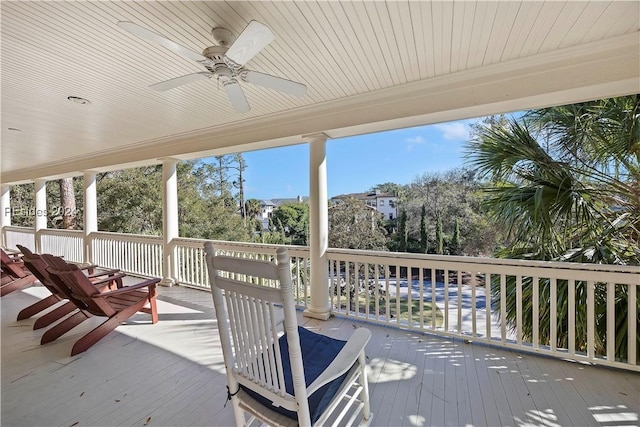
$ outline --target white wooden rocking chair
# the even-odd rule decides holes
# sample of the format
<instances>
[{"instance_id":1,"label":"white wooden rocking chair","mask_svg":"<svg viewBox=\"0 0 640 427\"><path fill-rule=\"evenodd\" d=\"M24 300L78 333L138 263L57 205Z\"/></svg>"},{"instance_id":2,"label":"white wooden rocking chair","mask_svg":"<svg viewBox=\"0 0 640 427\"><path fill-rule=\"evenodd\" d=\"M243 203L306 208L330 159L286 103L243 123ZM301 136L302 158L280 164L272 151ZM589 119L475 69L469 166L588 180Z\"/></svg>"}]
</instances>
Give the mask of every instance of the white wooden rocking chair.
<instances>
[{"instance_id":1,"label":"white wooden rocking chair","mask_svg":"<svg viewBox=\"0 0 640 427\"><path fill-rule=\"evenodd\" d=\"M366 359L364 349L371 336L370 330L363 328L356 329L348 341L341 341L312 332L297 325L289 256L284 247L277 250L277 263L216 255L211 241L205 244L207 263L216 315L228 380L228 396L233 406L237 426L248 426L255 422L281 426L296 425L305 426L369 424L372 418L366 374Z\"/></svg>"}]
</instances>

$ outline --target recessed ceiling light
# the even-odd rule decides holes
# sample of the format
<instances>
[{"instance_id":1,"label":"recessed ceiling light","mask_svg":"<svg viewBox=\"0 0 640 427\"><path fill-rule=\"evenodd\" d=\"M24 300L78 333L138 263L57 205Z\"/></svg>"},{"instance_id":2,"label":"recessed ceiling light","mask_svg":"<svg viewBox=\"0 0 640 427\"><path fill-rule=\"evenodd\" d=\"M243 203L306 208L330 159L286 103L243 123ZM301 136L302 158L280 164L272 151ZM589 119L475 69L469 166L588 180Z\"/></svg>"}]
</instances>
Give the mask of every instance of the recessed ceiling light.
<instances>
[{"instance_id":1,"label":"recessed ceiling light","mask_svg":"<svg viewBox=\"0 0 640 427\"><path fill-rule=\"evenodd\" d=\"M8 129L9 131L22 132L22 130L18 128L10 127Z\"/></svg>"},{"instance_id":2,"label":"recessed ceiling light","mask_svg":"<svg viewBox=\"0 0 640 427\"><path fill-rule=\"evenodd\" d=\"M79 104L83 104L83 105L92 103L90 101L84 98L73 96L68 96L67 99L72 102Z\"/></svg>"}]
</instances>

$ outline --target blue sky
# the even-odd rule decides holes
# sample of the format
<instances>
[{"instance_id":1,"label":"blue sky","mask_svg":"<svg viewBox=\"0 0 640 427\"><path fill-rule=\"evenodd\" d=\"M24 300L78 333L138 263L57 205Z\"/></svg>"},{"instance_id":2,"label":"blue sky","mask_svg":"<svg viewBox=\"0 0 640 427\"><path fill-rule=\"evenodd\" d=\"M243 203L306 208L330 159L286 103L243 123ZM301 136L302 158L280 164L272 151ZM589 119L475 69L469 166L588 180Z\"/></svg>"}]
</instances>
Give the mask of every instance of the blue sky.
<instances>
[{"instance_id":1,"label":"blue sky","mask_svg":"<svg viewBox=\"0 0 640 427\"><path fill-rule=\"evenodd\" d=\"M459 167L463 164L462 152L465 142L469 136L469 125L480 119L473 119L390 131L332 140L327 141L327 176L329 197L341 194L366 191L377 184L388 182L407 184L417 176L427 172L440 172ZM245 198L267 199L309 196L309 151L307 143L300 145L242 153L248 167L245 172Z\"/></svg>"}]
</instances>

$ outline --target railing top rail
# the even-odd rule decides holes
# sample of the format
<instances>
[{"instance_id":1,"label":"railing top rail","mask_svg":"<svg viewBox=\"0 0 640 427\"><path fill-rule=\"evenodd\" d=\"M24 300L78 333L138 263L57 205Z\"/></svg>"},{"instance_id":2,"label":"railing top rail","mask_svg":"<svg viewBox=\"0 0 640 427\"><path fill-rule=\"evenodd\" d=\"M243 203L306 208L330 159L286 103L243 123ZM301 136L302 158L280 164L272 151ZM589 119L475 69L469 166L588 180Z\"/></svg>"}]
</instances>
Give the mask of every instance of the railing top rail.
<instances>
[{"instance_id":1,"label":"railing top rail","mask_svg":"<svg viewBox=\"0 0 640 427\"><path fill-rule=\"evenodd\" d=\"M444 265L454 263L464 264L469 267L474 266L480 271L483 266L488 266L527 267L549 269L559 269L577 271L602 272L640 273L640 266L633 266L602 264L572 263L568 262L523 260L495 258L441 255L374 251L328 248L328 255L342 255L348 257L364 257L387 261L379 263L394 263L389 260L402 260L406 262L408 260L438 262Z\"/></svg>"},{"instance_id":2,"label":"railing top rail","mask_svg":"<svg viewBox=\"0 0 640 427\"><path fill-rule=\"evenodd\" d=\"M308 253L310 250L308 246L284 245L279 245L245 242L226 241L218 240L212 240L215 246L219 248L231 248L243 251L257 253L275 253L277 249L283 247L288 249L290 253ZM175 238L171 241L177 245L193 247L203 247L205 242L209 241L208 239L186 238L180 237L182 238Z\"/></svg>"},{"instance_id":3,"label":"railing top rail","mask_svg":"<svg viewBox=\"0 0 640 427\"><path fill-rule=\"evenodd\" d=\"M10 231L26 233L34 233L34 229L33 227L15 226L3 226L5 227L1 227L6 231Z\"/></svg>"},{"instance_id":4,"label":"railing top rail","mask_svg":"<svg viewBox=\"0 0 640 427\"><path fill-rule=\"evenodd\" d=\"M119 240L146 241L162 241L162 236L153 235L131 234L125 233L103 232L99 231L90 233L89 238L103 238Z\"/></svg>"},{"instance_id":5,"label":"railing top rail","mask_svg":"<svg viewBox=\"0 0 640 427\"><path fill-rule=\"evenodd\" d=\"M83 234L83 230L57 229L48 228L44 229L39 229L38 233L46 235L72 235L76 234L82 236Z\"/></svg>"}]
</instances>

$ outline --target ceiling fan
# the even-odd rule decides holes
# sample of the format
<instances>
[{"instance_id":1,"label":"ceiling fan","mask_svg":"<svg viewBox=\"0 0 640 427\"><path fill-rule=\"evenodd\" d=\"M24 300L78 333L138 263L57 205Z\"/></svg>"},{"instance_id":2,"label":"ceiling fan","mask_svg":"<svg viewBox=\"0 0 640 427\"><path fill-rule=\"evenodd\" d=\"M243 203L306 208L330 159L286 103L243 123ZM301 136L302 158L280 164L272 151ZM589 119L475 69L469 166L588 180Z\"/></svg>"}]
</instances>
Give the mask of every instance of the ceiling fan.
<instances>
[{"instance_id":1,"label":"ceiling fan","mask_svg":"<svg viewBox=\"0 0 640 427\"><path fill-rule=\"evenodd\" d=\"M215 77L223 87L232 106L239 113L249 112L250 107L239 82L240 80L249 83L280 91L291 95L302 96L306 95L306 85L268 74L246 69L244 65L276 38L269 28L260 22L252 20L236 39L231 31L219 27L213 28L211 32L214 40L219 45L207 47L201 55L147 29L129 21L120 21L116 24L121 28L137 36L160 45L184 57L195 61L204 66L207 70L178 77L151 85L150 88L161 91L165 91L179 86Z\"/></svg>"}]
</instances>

